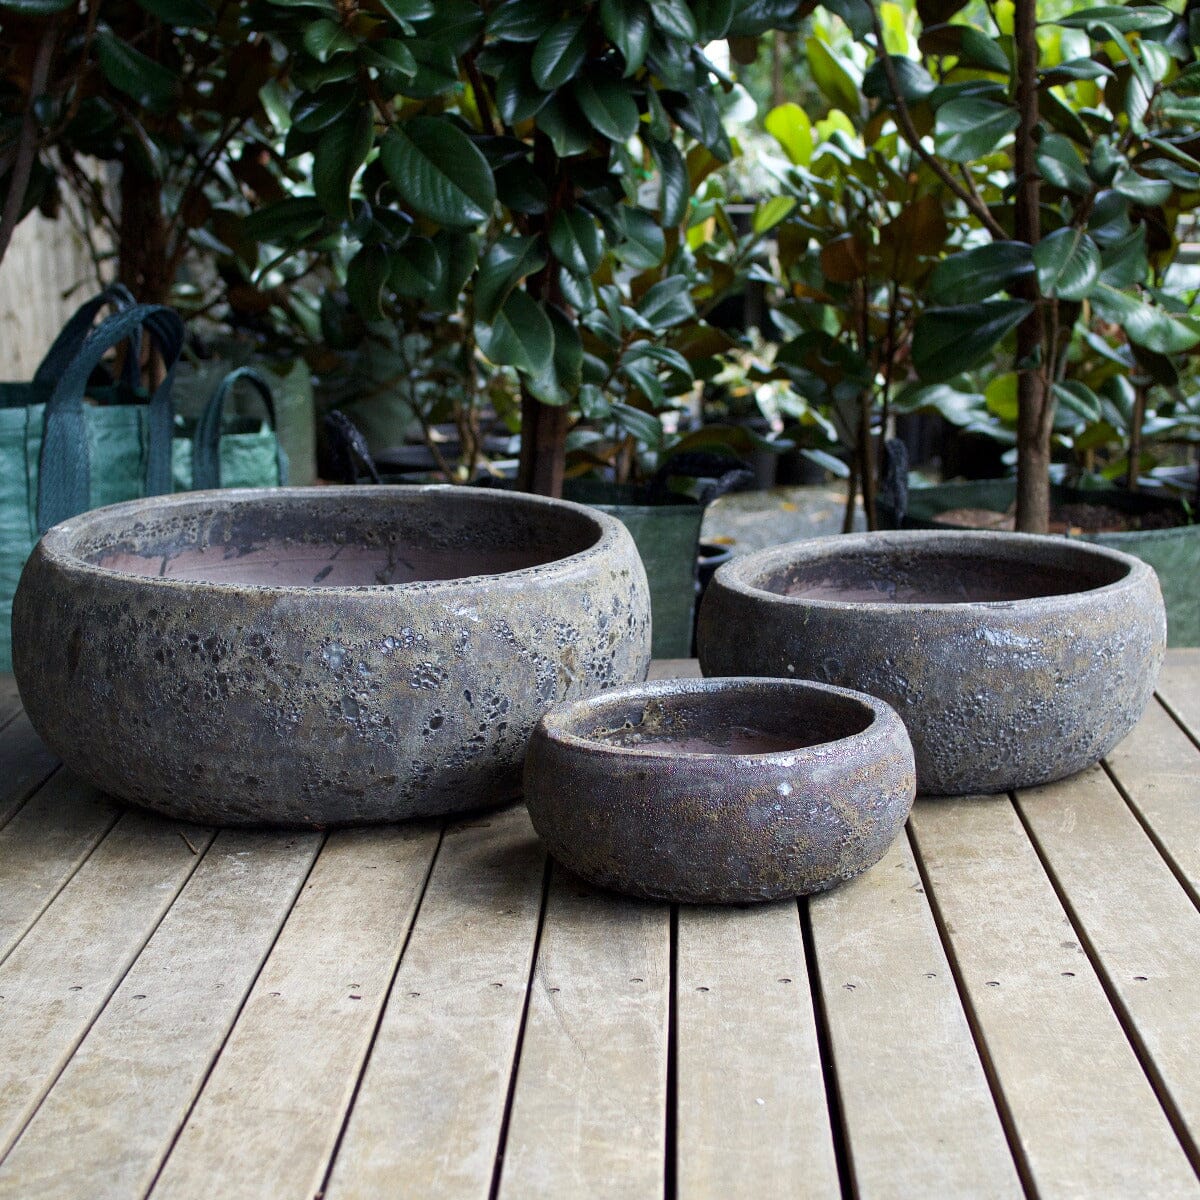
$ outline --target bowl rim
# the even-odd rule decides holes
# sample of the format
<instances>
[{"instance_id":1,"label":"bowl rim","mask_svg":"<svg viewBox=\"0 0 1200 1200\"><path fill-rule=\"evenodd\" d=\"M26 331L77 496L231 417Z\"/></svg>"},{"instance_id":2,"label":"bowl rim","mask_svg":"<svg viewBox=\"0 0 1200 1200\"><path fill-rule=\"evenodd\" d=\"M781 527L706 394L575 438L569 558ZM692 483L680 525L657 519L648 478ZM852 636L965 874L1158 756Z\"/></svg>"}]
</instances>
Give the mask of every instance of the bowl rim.
<instances>
[{"instance_id":1,"label":"bowl rim","mask_svg":"<svg viewBox=\"0 0 1200 1200\"><path fill-rule=\"evenodd\" d=\"M1030 605L1053 608L1076 606L1091 598L1117 594L1140 586L1154 571L1144 560L1112 547L1061 536L1002 531L962 530L881 530L803 539L759 550L736 558L717 570L713 583L745 596L800 608L809 607L829 612L850 611L859 614L899 615L925 613L1009 612ZM1006 600L969 600L940 602L880 600L862 601L789 595L759 586L748 577L795 562L801 550L805 559L836 558L844 551L854 552L875 545L883 547L910 545L948 548L954 550L986 548L989 543L1015 548L1020 545L1047 552L1067 550L1069 554L1098 558L1125 566L1125 573L1113 582L1086 589Z\"/></svg>"},{"instance_id":2,"label":"bowl rim","mask_svg":"<svg viewBox=\"0 0 1200 1200\"><path fill-rule=\"evenodd\" d=\"M904 743L912 746L898 712L887 702L864 692L814 680L765 676L709 676L652 680L623 686L552 706L538 721L533 735L572 751L660 764L721 762L766 765L791 766L804 757L824 757L839 746L857 742L861 744L883 743L899 735ZM742 690L822 693L849 699L870 712L871 721L858 732L822 742L811 743L789 749L756 753L681 751L666 753L635 746L620 746L574 732L564 724L592 709L629 700L651 700L665 696L714 694Z\"/></svg>"},{"instance_id":3,"label":"bowl rim","mask_svg":"<svg viewBox=\"0 0 1200 1200\"><path fill-rule=\"evenodd\" d=\"M140 498L88 510L51 527L40 539L30 560L41 558L58 569L96 577L115 584L169 591L185 590L226 596L247 594L362 597L462 590L484 579L519 588L532 580L569 574L608 552L629 534L616 518L583 504L522 492L444 484L370 486L332 485L316 487L234 488L189 491ZM373 503L430 496L436 493L445 493L483 504L517 503L530 508L569 510L589 520L599 532L593 543L574 553L544 563L503 572L479 573L438 580L416 580L390 584L308 585L255 583L134 574L89 562L73 550L74 543L99 519L155 517L164 509L198 507L209 511L249 501L275 500L284 502L365 500Z\"/></svg>"}]
</instances>

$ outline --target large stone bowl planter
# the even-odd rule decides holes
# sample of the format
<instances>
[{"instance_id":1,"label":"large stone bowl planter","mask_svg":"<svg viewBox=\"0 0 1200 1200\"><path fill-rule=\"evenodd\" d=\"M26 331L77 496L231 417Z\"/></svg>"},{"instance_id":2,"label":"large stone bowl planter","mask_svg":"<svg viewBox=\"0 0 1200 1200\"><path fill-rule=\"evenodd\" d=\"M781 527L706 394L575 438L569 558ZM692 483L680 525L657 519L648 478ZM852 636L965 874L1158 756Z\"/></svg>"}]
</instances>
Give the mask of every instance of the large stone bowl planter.
<instances>
[{"instance_id":1,"label":"large stone bowl planter","mask_svg":"<svg viewBox=\"0 0 1200 1200\"><path fill-rule=\"evenodd\" d=\"M549 705L644 678L650 658L649 600L645 575L632 540L618 521L580 506L517 494L453 488L378 487L192 493L137 501L91 512L57 526L42 539L24 571L14 604L14 670L33 727L70 768L105 791L174 816L202 822L315 826L446 814L515 799L531 728Z\"/></svg>"},{"instance_id":2,"label":"large stone bowl planter","mask_svg":"<svg viewBox=\"0 0 1200 1200\"><path fill-rule=\"evenodd\" d=\"M701 667L707 675L745 674L815 679L864 691L893 705L904 720L915 750L918 789L931 795L994 792L1057 780L1096 761L1133 727L1152 695L1164 651L1166 618L1154 570L1130 555L1090 544L1020 534L913 531L848 535L775 547L734 561L719 571L706 594L699 621L698 644Z\"/></svg>"},{"instance_id":3,"label":"large stone bowl planter","mask_svg":"<svg viewBox=\"0 0 1200 1200\"><path fill-rule=\"evenodd\" d=\"M535 729L526 766L525 792L531 820L555 858L589 881L635 896L687 902L749 902L819 892L878 862L903 825L916 791L912 749L899 717L890 707L870 697L810 682L752 679L659 681L552 708Z\"/></svg>"}]
</instances>

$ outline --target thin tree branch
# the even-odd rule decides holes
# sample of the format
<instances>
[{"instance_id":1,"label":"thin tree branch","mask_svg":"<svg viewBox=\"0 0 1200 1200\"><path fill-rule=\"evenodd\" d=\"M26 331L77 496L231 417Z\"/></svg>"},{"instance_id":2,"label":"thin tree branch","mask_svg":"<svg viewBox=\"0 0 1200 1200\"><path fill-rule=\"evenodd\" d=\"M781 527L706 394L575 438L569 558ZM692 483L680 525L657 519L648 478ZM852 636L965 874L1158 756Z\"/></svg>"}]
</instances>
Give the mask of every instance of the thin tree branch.
<instances>
[{"instance_id":1,"label":"thin tree branch","mask_svg":"<svg viewBox=\"0 0 1200 1200\"><path fill-rule=\"evenodd\" d=\"M1007 235L983 202L960 184L943 164L924 147L902 94L894 62L886 46L877 9L873 0L870 7L877 52L881 61L886 79L894 100L897 123L904 138L922 161L979 220L995 240L1007 240Z\"/></svg>"},{"instance_id":2,"label":"thin tree branch","mask_svg":"<svg viewBox=\"0 0 1200 1200\"><path fill-rule=\"evenodd\" d=\"M0 218L0 262L4 257L21 214L21 209L31 176L36 154L38 135L38 125L34 110L35 101L45 92L58 35L58 23L56 19L48 24L39 42L31 74L28 101L23 115L16 156L9 180L9 189Z\"/></svg>"}]
</instances>

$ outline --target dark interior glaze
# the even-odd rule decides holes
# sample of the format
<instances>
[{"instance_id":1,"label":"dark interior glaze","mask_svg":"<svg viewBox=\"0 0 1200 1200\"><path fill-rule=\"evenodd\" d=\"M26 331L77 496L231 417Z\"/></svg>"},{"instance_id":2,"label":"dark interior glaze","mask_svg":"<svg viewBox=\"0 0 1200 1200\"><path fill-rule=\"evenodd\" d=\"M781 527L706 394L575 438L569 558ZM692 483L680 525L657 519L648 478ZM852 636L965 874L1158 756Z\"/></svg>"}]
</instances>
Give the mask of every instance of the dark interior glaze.
<instances>
[{"instance_id":1,"label":"dark interior glaze","mask_svg":"<svg viewBox=\"0 0 1200 1200\"><path fill-rule=\"evenodd\" d=\"M103 520L83 523L73 551L87 563L130 575L222 584L297 587L357 587L443 580L504 573L558 561L597 544L601 528L585 515L533 505L497 504L487 492L467 498L400 488L362 488L354 502L315 489L303 495L275 493L254 501L241 499L213 508L186 508L159 521L106 526Z\"/></svg>"},{"instance_id":2,"label":"dark interior glaze","mask_svg":"<svg viewBox=\"0 0 1200 1200\"><path fill-rule=\"evenodd\" d=\"M1093 557L1086 560L1041 562L1029 557L1019 561L1001 554L991 555L977 548L956 552L935 546L922 549L909 547L814 556L776 569L753 582L756 587L789 597L863 604L880 603L938 604L1007 602L1090 591L1117 582L1128 573L1123 564ZM1062 559L1075 557L1067 549Z\"/></svg>"},{"instance_id":3,"label":"dark interior glaze","mask_svg":"<svg viewBox=\"0 0 1200 1200\"><path fill-rule=\"evenodd\" d=\"M862 733L874 722L874 712L858 701L828 693L763 688L755 690L734 689L645 698L615 698L607 704L593 704L587 718L567 727L574 736L615 747L665 755L692 754L749 755L798 750Z\"/></svg>"}]
</instances>

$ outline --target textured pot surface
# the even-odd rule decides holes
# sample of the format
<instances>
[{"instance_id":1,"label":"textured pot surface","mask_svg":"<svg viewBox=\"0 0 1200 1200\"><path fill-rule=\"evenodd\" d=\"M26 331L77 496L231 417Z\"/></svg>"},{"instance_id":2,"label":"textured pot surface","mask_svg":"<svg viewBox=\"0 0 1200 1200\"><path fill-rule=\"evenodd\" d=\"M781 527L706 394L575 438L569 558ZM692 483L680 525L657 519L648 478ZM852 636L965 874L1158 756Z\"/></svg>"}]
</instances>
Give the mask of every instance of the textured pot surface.
<instances>
[{"instance_id":1,"label":"textured pot surface","mask_svg":"<svg viewBox=\"0 0 1200 1200\"><path fill-rule=\"evenodd\" d=\"M890 707L870 697L810 682L753 679L663 680L552 708L534 730L525 775L526 802L534 825L556 859L591 882L636 896L690 902L742 902L773 899L821 891L864 870L882 857L906 818L916 791L912 750L900 719Z\"/></svg>"},{"instance_id":2,"label":"textured pot surface","mask_svg":"<svg viewBox=\"0 0 1200 1200\"><path fill-rule=\"evenodd\" d=\"M706 594L697 639L704 674L744 674L816 679L864 691L894 705L907 726L916 756L918 788L929 795L995 792L1055 780L1094 763L1134 726L1152 695L1165 645L1165 616L1154 570L1136 558L1107 548L1060 539L1019 534L913 531L848 535L772 548L734 561L718 572Z\"/></svg>"},{"instance_id":3,"label":"textured pot surface","mask_svg":"<svg viewBox=\"0 0 1200 1200\"><path fill-rule=\"evenodd\" d=\"M516 797L530 730L548 705L644 678L649 662L649 601L645 575L631 538L616 520L574 504L482 489L379 487L192 493L136 501L84 514L49 531L28 561L14 604L14 666L23 702L36 730L72 769L105 791L176 816L209 823L320 825L429 816L491 805Z\"/></svg>"}]
</instances>

